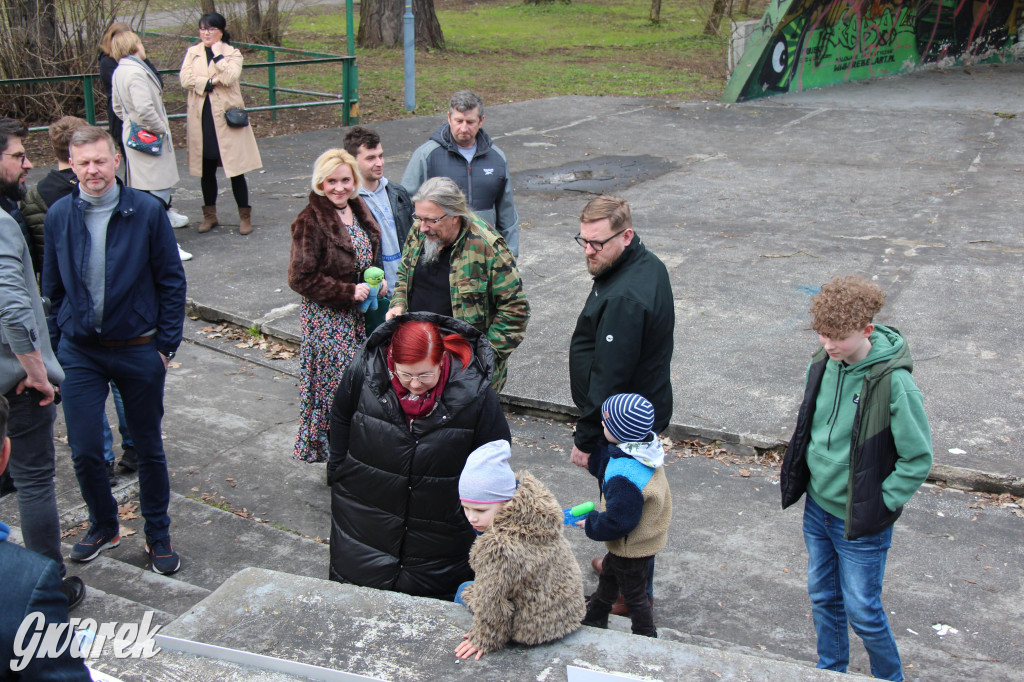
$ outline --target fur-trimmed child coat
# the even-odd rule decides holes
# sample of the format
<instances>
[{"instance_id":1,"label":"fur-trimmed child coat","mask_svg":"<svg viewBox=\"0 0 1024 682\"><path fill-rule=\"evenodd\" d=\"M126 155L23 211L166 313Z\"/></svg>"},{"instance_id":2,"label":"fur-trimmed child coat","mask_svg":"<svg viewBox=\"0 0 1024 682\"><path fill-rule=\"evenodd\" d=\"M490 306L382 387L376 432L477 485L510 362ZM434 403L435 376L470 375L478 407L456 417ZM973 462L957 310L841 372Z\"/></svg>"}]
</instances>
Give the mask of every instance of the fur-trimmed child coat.
<instances>
[{"instance_id":1,"label":"fur-trimmed child coat","mask_svg":"<svg viewBox=\"0 0 1024 682\"><path fill-rule=\"evenodd\" d=\"M470 564L475 573L475 582L464 590L462 598L474 616L468 639L483 652L492 652L500 649L509 641L532 645L556 640L576 630L586 614L581 572L570 547L563 535L563 512L549 490L525 470L517 476L519 483L516 493L495 517L491 526L475 540L470 553Z\"/></svg>"}]
</instances>

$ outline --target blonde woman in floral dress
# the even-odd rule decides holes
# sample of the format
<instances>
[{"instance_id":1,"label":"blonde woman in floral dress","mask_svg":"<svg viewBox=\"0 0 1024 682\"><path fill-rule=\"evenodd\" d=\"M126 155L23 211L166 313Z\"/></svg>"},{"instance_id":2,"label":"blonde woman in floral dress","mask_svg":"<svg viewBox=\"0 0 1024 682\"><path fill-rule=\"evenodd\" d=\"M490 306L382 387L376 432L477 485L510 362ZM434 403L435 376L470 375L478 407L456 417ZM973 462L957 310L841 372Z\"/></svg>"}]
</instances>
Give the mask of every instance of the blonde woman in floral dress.
<instances>
[{"instance_id":1,"label":"blonde woman in floral dress","mask_svg":"<svg viewBox=\"0 0 1024 682\"><path fill-rule=\"evenodd\" d=\"M366 340L364 316L357 308L369 295L369 286L363 282L362 271L380 261L380 229L358 193L359 181L355 159L343 149L331 149L315 161L308 205L291 225L292 239L288 275L289 286L303 297L301 305L302 344L300 352L300 403L299 426L293 453L294 458L308 462L325 462L328 457L330 406L343 373Z\"/></svg>"}]
</instances>

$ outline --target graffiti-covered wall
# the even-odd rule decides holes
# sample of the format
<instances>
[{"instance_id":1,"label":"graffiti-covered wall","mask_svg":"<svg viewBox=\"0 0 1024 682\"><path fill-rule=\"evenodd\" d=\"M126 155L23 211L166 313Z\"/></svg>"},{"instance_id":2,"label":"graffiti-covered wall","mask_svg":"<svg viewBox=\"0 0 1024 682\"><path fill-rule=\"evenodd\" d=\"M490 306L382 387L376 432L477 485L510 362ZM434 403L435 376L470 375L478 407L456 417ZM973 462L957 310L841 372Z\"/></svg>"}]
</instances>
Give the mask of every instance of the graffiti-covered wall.
<instances>
[{"instance_id":1,"label":"graffiti-covered wall","mask_svg":"<svg viewBox=\"0 0 1024 682\"><path fill-rule=\"evenodd\" d=\"M948 66L965 63L1019 60L1024 45L1024 0L776 0L772 1L757 29L750 35L747 46L727 86L723 101L734 102L865 78L907 72L930 65Z\"/></svg>"}]
</instances>

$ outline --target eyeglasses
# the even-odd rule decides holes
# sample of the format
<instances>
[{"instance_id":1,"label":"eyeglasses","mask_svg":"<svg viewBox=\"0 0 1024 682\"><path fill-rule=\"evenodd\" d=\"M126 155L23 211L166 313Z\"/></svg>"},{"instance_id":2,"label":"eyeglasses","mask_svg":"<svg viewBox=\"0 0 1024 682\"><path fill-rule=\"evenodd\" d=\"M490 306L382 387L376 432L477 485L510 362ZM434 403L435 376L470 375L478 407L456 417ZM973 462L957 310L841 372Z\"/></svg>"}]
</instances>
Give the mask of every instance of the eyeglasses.
<instances>
[{"instance_id":1,"label":"eyeglasses","mask_svg":"<svg viewBox=\"0 0 1024 682\"><path fill-rule=\"evenodd\" d=\"M436 218L425 218L415 215L411 216L414 220L432 226L436 225L439 221L449 216L447 214Z\"/></svg>"},{"instance_id":2,"label":"eyeglasses","mask_svg":"<svg viewBox=\"0 0 1024 682\"><path fill-rule=\"evenodd\" d=\"M436 372L426 372L415 375L397 370L395 372L401 381L409 382L416 380L420 383L426 383L434 379Z\"/></svg>"},{"instance_id":3,"label":"eyeglasses","mask_svg":"<svg viewBox=\"0 0 1024 682\"><path fill-rule=\"evenodd\" d=\"M588 246L592 248L595 252L600 252L606 244L629 228L624 228L611 236L604 240L589 240L582 238L581 234L577 234L574 239L581 247L585 248Z\"/></svg>"},{"instance_id":4,"label":"eyeglasses","mask_svg":"<svg viewBox=\"0 0 1024 682\"><path fill-rule=\"evenodd\" d=\"M24 166L27 160L27 155L23 152L16 153L0 152L0 155L6 155L18 160L20 166Z\"/></svg>"},{"instance_id":5,"label":"eyeglasses","mask_svg":"<svg viewBox=\"0 0 1024 682\"><path fill-rule=\"evenodd\" d=\"M200 27L199 30L200 33L205 33L203 32L209 33L220 30L214 27Z\"/></svg>"}]
</instances>

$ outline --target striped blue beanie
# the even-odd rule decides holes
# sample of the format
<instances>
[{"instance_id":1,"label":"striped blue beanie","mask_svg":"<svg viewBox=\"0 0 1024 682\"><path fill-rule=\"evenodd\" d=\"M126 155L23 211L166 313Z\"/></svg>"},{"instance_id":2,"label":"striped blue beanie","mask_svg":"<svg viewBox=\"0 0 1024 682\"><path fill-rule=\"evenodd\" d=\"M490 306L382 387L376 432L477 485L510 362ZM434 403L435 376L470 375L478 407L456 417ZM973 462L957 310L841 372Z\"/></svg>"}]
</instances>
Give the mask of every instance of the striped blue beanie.
<instances>
[{"instance_id":1,"label":"striped blue beanie","mask_svg":"<svg viewBox=\"0 0 1024 682\"><path fill-rule=\"evenodd\" d=\"M601 410L602 418L605 426L613 437L621 443L644 441L652 429L655 416L653 406L645 397L635 394L617 394L606 399L602 405Z\"/></svg>"}]
</instances>

